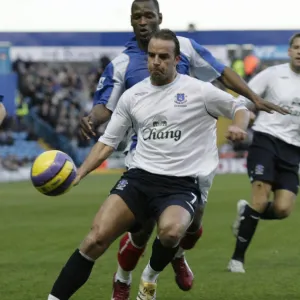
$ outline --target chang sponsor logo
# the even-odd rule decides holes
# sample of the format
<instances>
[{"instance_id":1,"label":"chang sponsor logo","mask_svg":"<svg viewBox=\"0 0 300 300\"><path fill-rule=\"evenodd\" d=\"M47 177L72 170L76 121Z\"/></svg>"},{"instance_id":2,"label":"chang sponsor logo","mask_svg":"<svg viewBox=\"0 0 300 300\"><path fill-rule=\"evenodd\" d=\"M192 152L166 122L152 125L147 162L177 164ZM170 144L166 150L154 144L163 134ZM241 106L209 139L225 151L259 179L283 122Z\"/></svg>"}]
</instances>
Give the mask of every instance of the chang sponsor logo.
<instances>
[{"instance_id":1,"label":"chang sponsor logo","mask_svg":"<svg viewBox=\"0 0 300 300\"><path fill-rule=\"evenodd\" d=\"M148 140L159 140L172 139L175 141L179 141L181 138L182 134L181 130L178 129L174 130L168 130L168 122L166 117L164 116L155 116L148 126L145 126L142 131L142 136L145 141Z\"/></svg>"}]
</instances>

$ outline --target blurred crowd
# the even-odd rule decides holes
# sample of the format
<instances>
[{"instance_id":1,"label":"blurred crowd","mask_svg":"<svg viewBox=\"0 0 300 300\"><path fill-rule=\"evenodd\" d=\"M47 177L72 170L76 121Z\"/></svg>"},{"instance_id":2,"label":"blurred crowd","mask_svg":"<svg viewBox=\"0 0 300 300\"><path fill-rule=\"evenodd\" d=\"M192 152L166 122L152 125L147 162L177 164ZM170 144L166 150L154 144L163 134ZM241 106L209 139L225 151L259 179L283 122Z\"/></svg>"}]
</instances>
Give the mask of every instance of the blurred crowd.
<instances>
[{"instance_id":1,"label":"blurred crowd","mask_svg":"<svg viewBox=\"0 0 300 300\"><path fill-rule=\"evenodd\" d=\"M13 63L13 70L18 76L18 92L16 96L16 116L6 118L0 129L0 167L10 170L15 170L33 160L33 156L24 154L20 156L13 153L18 143L17 133L26 133L22 140L29 142L37 142L39 137L35 133L32 127L25 122L26 117L32 109L42 120L52 127L55 132L68 138L70 142L76 147L86 147L91 144L79 135L79 122L80 118L89 112L92 107L93 100L93 94L95 90L99 79L105 67L111 61L106 57L102 57L99 61L92 64L64 63L40 63L17 60ZM102 133L104 129L103 126L98 128L98 134Z\"/></svg>"},{"instance_id":2,"label":"blurred crowd","mask_svg":"<svg viewBox=\"0 0 300 300\"><path fill-rule=\"evenodd\" d=\"M98 80L109 61L108 57L102 57L97 64L90 65L35 63L18 60L14 62L14 70L18 75L19 106L25 105L30 109L34 108L40 117L54 128L56 132L64 135L75 143L79 143L81 141L78 128L80 118L90 110L92 106L92 97L97 85Z\"/></svg>"}]
</instances>

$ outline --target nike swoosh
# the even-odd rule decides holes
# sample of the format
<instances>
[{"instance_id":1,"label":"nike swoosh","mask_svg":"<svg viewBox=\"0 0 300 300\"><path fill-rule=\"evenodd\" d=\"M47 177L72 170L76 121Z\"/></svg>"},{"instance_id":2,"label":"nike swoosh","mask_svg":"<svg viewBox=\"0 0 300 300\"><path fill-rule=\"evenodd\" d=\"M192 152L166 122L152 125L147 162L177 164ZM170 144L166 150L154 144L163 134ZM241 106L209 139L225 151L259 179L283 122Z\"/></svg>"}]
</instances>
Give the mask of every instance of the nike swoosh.
<instances>
[{"instance_id":1,"label":"nike swoosh","mask_svg":"<svg viewBox=\"0 0 300 300\"><path fill-rule=\"evenodd\" d=\"M192 204L194 204L196 202L197 198L197 196L193 193L191 193L193 197L192 201L189 202Z\"/></svg>"}]
</instances>

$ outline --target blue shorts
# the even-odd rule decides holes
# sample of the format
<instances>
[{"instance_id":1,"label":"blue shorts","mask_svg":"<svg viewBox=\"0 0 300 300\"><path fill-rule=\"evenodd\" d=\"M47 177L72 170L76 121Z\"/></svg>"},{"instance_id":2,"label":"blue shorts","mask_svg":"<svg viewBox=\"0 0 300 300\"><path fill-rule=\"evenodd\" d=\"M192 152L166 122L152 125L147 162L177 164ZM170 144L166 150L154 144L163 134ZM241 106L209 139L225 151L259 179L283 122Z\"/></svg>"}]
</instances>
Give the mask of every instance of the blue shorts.
<instances>
[{"instance_id":1,"label":"blue shorts","mask_svg":"<svg viewBox=\"0 0 300 300\"><path fill-rule=\"evenodd\" d=\"M192 218L201 198L198 182L195 178L189 177L178 177L153 174L140 169L131 169L126 172L123 175L112 189L110 194L117 194L123 199L135 216L137 222L140 224L144 223L147 219L158 219L162 212L168 207L172 205L178 205L186 209L190 213Z\"/></svg>"},{"instance_id":2,"label":"blue shorts","mask_svg":"<svg viewBox=\"0 0 300 300\"><path fill-rule=\"evenodd\" d=\"M272 189L273 191L281 189L292 191L296 196L298 192L299 178L298 174L300 159L300 147L289 144L268 134L260 132L254 132L253 141L249 149L247 161L248 176L249 176L251 182L260 181L268 183L272 185Z\"/></svg>"}]
</instances>

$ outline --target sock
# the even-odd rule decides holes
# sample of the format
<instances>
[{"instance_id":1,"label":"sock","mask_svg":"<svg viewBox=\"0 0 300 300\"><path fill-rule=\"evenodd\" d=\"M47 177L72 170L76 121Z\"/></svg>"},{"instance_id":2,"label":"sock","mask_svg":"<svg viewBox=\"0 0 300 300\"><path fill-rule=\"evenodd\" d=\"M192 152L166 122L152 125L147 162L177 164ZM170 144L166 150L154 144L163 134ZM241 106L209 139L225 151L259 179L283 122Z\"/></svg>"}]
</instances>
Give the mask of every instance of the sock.
<instances>
[{"instance_id":1,"label":"sock","mask_svg":"<svg viewBox=\"0 0 300 300\"><path fill-rule=\"evenodd\" d=\"M260 217L260 213L256 211L249 206L247 205L243 213L241 221L237 239L236 241L236 245L234 253L232 257L232 259L244 262L245 253L249 245L254 234Z\"/></svg>"},{"instance_id":2,"label":"sock","mask_svg":"<svg viewBox=\"0 0 300 300\"><path fill-rule=\"evenodd\" d=\"M142 274L142 280L146 282L156 283L158 277L160 273L159 271L155 271L151 268L150 263L148 263Z\"/></svg>"},{"instance_id":3,"label":"sock","mask_svg":"<svg viewBox=\"0 0 300 300\"><path fill-rule=\"evenodd\" d=\"M265 210L264 211L261 215L260 218L266 220L272 220L279 219L274 210L273 206L273 202L269 201L267 205Z\"/></svg>"},{"instance_id":4,"label":"sock","mask_svg":"<svg viewBox=\"0 0 300 300\"><path fill-rule=\"evenodd\" d=\"M61 300L51 295L49 295L47 300Z\"/></svg>"},{"instance_id":5,"label":"sock","mask_svg":"<svg viewBox=\"0 0 300 300\"><path fill-rule=\"evenodd\" d=\"M146 247L147 246L141 247L139 247L135 245L131 239L130 233L126 233L122 238L120 242L118 254L118 262L121 269L125 271L130 272L135 269L136 266Z\"/></svg>"},{"instance_id":6,"label":"sock","mask_svg":"<svg viewBox=\"0 0 300 300\"><path fill-rule=\"evenodd\" d=\"M69 259L59 275L54 285L50 294L54 300L53 296L61 300L67 300L82 286L83 286L88 279L91 273L92 269L94 265L94 261L93 261L86 256L81 254L78 248L72 255Z\"/></svg>"},{"instance_id":7,"label":"sock","mask_svg":"<svg viewBox=\"0 0 300 300\"><path fill-rule=\"evenodd\" d=\"M185 250L189 250L193 248L201 236L202 236L203 230L202 225L199 230L195 232L191 233L187 232L185 236L182 239L180 243L180 247L184 249Z\"/></svg>"},{"instance_id":8,"label":"sock","mask_svg":"<svg viewBox=\"0 0 300 300\"><path fill-rule=\"evenodd\" d=\"M157 237L153 243L152 249L152 253L149 264L152 269L157 272L161 272L173 259L178 249L178 246L177 246L173 248L168 248L163 246L158 238Z\"/></svg>"},{"instance_id":9,"label":"sock","mask_svg":"<svg viewBox=\"0 0 300 300\"><path fill-rule=\"evenodd\" d=\"M132 280L132 278L131 271L125 271L119 264L118 267L117 271L115 275L115 281L119 281L123 283L127 283L125 284L130 285Z\"/></svg>"}]
</instances>

